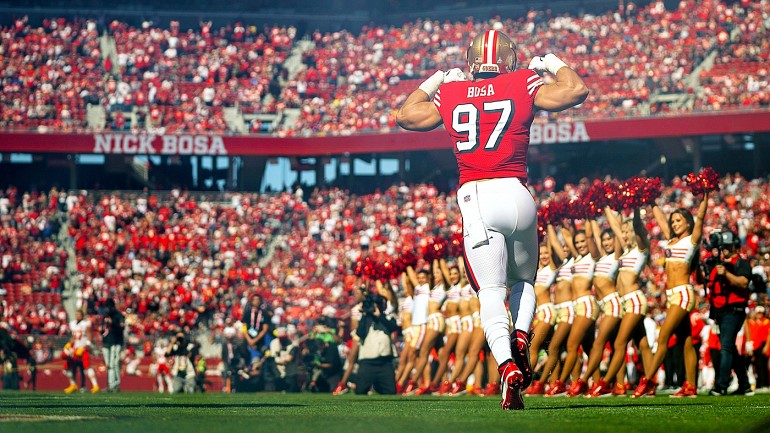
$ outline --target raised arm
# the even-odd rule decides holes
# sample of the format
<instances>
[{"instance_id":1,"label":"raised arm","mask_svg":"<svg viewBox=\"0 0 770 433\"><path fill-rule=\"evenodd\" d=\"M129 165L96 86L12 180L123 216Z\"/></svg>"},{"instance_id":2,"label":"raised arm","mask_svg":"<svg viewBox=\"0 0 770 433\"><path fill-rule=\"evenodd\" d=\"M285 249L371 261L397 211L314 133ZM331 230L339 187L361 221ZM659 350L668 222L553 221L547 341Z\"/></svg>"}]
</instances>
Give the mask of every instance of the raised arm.
<instances>
[{"instance_id":1,"label":"raised arm","mask_svg":"<svg viewBox=\"0 0 770 433\"><path fill-rule=\"evenodd\" d=\"M582 103L588 97L589 91L584 81L574 70L569 67L561 60L553 54L550 53L542 57L536 57L530 62L529 69L533 69L541 75L543 71L547 71L554 75L556 79L555 83L543 85L538 91L535 97L534 103L537 108L548 111L561 111L575 106Z\"/></svg>"},{"instance_id":2,"label":"raised arm","mask_svg":"<svg viewBox=\"0 0 770 433\"><path fill-rule=\"evenodd\" d=\"M585 228L587 244L589 249L589 252L594 259L601 257L602 253L600 249L601 243L601 232L599 229L598 225L594 219L590 218L586 220Z\"/></svg>"},{"instance_id":3,"label":"raised arm","mask_svg":"<svg viewBox=\"0 0 770 433\"><path fill-rule=\"evenodd\" d=\"M615 235L615 239L620 239L621 246L624 250L626 247L626 243L623 239L623 236L621 222L616 216L613 210L609 206L605 206L605 215L609 225Z\"/></svg>"},{"instance_id":4,"label":"raised arm","mask_svg":"<svg viewBox=\"0 0 770 433\"><path fill-rule=\"evenodd\" d=\"M548 236L548 240L551 246L553 254L558 257L561 262L567 261L567 254L565 253L561 243L558 238L556 231L552 224L548 224L547 228Z\"/></svg>"},{"instance_id":5,"label":"raised arm","mask_svg":"<svg viewBox=\"0 0 770 433\"><path fill-rule=\"evenodd\" d=\"M666 240L670 240L672 235L670 227L668 223L668 220L663 212L656 204L653 208L653 214L655 218L657 223L661 230L661 232Z\"/></svg>"},{"instance_id":6,"label":"raised arm","mask_svg":"<svg viewBox=\"0 0 770 433\"><path fill-rule=\"evenodd\" d=\"M440 125L442 121L439 111L427 93L419 88L412 92L396 114L396 120L398 125L407 130L414 131L428 131L434 129Z\"/></svg>"},{"instance_id":7,"label":"raised arm","mask_svg":"<svg viewBox=\"0 0 770 433\"><path fill-rule=\"evenodd\" d=\"M640 209L636 208L634 211L633 220L633 226L635 234L637 241L637 245L640 251L647 251L650 246L649 234L641 218Z\"/></svg>"},{"instance_id":8,"label":"raised arm","mask_svg":"<svg viewBox=\"0 0 770 433\"><path fill-rule=\"evenodd\" d=\"M417 274L412 266L407 266L406 270L406 274L413 288L417 286L418 285Z\"/></svg>"},{"instance_id":9,"label":"raised arm","mask_svg":"<svg viewBox=\"0 0 770 433\"><path fill-rule=\"evenodd\" d=\"M402 286L404 290L404 294L408 297L413 295L413 291L414 287L409 277L406 272L402 272L401 277Z\"/></svg>"},{"instance_id":10,"label":"raised arm","mask_svg":"<svg viewBox=\"0 0 770 433\"><path fill-rule=\"evenodd\" d=\"M460 281L459 283L461 287L464 287L467 283L468 285L468 280L466 275L465 268L464 258L461 256L457 258L457 263L460 273Z\"/></svg>"},{"instance_id":11,"label":"raised arm","mask_svg":"<svg viewBox=\"0 0 770 433\"><path fill-rule=\"evenodd\" d=\"M448 286L450 281L449 270L449 268L445 259L441 257L438 261L444 281L444 283Z\"/></svg>"},{"instance_id":12,"label":"raised arm","mask_svg":"<svg viewBox=\"0 0 770 433\"><path fill-rule=\"evenodd\" d=\"M708 204L708 197L709 193L706 192L700 204L697 215L691 235L693 236L691 238L693 245L697 245L701 240L703 231L702 230L706 212Z\"/></svg>"},{"instance_id":13,"label":"raised arm","mask_svg":"<svg viewBox=\"0 0 770 433\"><path fill-rule=\"evenodd\" d=\"M574 236L574 230L571 230L572 227L568 228L563 226L561 228L562 235L565 241L565 242L571 253L572 257L578 257L579 254L574 244L573 238Z\"/></svg>"},{"instance_id":14,"label":"raised arm","mask_svg":"<svg viewBox=\"0 0 770 433\"><path fill-rule=\"evenodd\" d=\"M414 131L426 131L431 130L439 126L442 121L441 116L436 106L432 100L439 88L445 81L445 75L443 71L437 71L422 83L417 89L412 92L397 112L396 119L398 125L407 130Z\"/></svg>"}]
</instances>

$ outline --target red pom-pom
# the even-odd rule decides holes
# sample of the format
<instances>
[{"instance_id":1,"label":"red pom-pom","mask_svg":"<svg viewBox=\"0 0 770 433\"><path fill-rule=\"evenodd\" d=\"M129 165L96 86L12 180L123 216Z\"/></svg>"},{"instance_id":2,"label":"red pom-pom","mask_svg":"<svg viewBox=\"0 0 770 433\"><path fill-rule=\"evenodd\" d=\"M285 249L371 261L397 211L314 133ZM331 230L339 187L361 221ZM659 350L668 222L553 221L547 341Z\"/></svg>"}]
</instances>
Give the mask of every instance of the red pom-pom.
<instances>
[{"instance_id":1,"label":"red pom-pom","mask_svg":"<svg viewBox=\"0 0 770 433\"><path fill-rule=\"evenodd\" d=\"M452 257L458 257L463 256L464 252L464 238L462 230L453 233L451 239L448 244L448 255Z\"/></svg>"},{"instance_id":2,"label":"red pom-pom","mask_svg":"<svg viewBox=\"0 0 770 433\"><path fill-rule=\"evenodd\" d=\"M410 251L405 251L397 260L402 271L407 269L406 268L410 266L414 268L418 262L418 258L414 252Z\"/></svg>"},{"instance_id":3,"label":"red pom-pom","mask_svg":"<svg viewBox=\"0 0 770 433\"><path fill-rule=\"evenodd\" d=\"M357 260L354 265L353 272L355 276L360 277L363 275L363 268L364 264L362 260Z\"/></svg>"},{"instance_id":4,"label":"red pom-pom","mask_svg":"<svg viewBox=\"0 0 770 433\"><path fill-rule=\"evenodd\" d=\"M662 183L660 178L654 178L632 177L625 181L619 188L619 199L622 209L634 209L649 205L654 204L655 200L660 194L662 187Z\"/></svg>"},{"instance_id":5,"label":"red pom-pom","mask_svg":"<svg viewBox=\"0 0 770 433\"><path fill-rule=\"evenodd\" d=\"M428 238L425 244L422 249L422 254L423 258L427 263L432 264L434 260L443 258L446 256L448 249L447 247L448 243L447 241L439 238Z\"/></svg>"},{"instance_id":6,"label":"red pom-pom","mask_svg":"<svg viewBox=\"0 0 770 433\"><path fill-rule=\"evenodd\" d=\"M719 174L714 171L710 166L702 169L697 175L693 173L688 174L684 179L691 191L695 195L700 195L707 192L720 190L719 181Z\"/></svg>"},{"instance_id":7,"label":"red pom-pom","mask_svg":"<svg viewBox=\"0 0 770 433\"><path fill-rule=\"evenodd\" d=\"M598 216L603 214L605 207L610 204L611 198L614 194L615 185L597 180L595 180L592 186L581 196L583 209L586 217Z\"/></svg>"},{"instance_id":8,"label":"red pom-pom","mask_svg":"<svg viewBox=\"0 0 770 433\"><path fill-rule=\"evenodd\" d=\"M389 280L398 277L401 273L397 264L397 262L390 258L384 260L381 264L381 270L383 278Z\"/></svg>"},{"instance_id":9,"label":"red pom-pom","mask_svg":"<svg viewBox=\"0 0 770 433\"><path fill-rule=\"evenodd\" d=\"M586 215L584 203L582 197L575 197L568 200L566 204L565 213L565 217L575 220L581 219L585 218Z\"/></svg>"}]
</instances>

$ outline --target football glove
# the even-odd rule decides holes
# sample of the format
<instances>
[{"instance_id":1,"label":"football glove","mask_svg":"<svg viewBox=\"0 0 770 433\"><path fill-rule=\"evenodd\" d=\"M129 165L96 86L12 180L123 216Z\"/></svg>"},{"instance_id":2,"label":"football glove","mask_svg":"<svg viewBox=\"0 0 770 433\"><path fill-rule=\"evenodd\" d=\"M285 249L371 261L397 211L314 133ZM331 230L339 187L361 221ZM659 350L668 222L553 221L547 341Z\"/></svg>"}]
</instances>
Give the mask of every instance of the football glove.
<instances>
[{"instance_id":1,"label":"football glove","mask_svg":"<svg viewBox=\"0 0 770 433\"><path fill-rule=\"evenodd\" d=\"M530 62L528 66L528 69L534 70L536 72L541 75L546 69L543 56L535 56Z\"/></svg>"},{"instance_id":2,"label":"football glove","mask_svg":"<svg viewBox=\"0 0 770 433\"><path fill-rule=\"evenodd\" d=\"M534 70L542 75L545 70L554 75L556 75L559 69L568 65L552 53L549 53L544 56L537 56L532 59L528 67L530 69Z\"/></svg>"},{"instance_id":3,"label":"football glove","mask_svg":"<svg viewBox=\"0 0 770 433\"><path fill-rule=\"evenodd\" d=\"M465 75L461 69L457 68L453 68L448 71L444 74L444 83L456 82L457 81L466 81L467 79Z\"/></svg>"},{"instance_id":4,"label":"football glove","mask_svg":"<svg viewBox=\"0 0 770 433\"><path fill-rule=\"evenodd\" d=\"M429 97L429 99L432 99L439 88L444 82L445 77L445 73L439 69L432 75L423 82L418 88L426 93Z\"/></svg>"}]
</instances>

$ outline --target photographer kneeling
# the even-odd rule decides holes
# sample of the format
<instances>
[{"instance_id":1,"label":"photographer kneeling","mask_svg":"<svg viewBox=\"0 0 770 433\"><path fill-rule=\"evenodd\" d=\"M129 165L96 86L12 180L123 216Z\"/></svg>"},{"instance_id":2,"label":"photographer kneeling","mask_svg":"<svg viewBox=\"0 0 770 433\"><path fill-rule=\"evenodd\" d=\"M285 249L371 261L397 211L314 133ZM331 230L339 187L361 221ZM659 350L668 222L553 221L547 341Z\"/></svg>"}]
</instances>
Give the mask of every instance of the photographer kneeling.
<instances>
[{"instance_id":1,"label":"photographer kneeling","mask_svg":"<svg viewBox=\"0 0 770 433\"><path fill-rule=\"evenodd\" d=\"M358 357L359 366L355 394L367 394L372 385L378 394L396 394L395 372L393 366L393 346L391 337L392 333L398 329L398 325L395 319L386 312L387 302L384 297L369 293L365 298L362 305L362 311L363 315L359 323L356 333L360 340L360 347Z\"/></svg>"},{"instance_id":2,"label":"photographer kneeling","mask_svg":"<svg viewBox=\"0 0 770 433\"><path fill-rule=\"evenodd\" d=\"M718 396L725 395L731 382L731 370L734 370L738 381L738 389L732 394L743 395L752 393L748 380L747 369L743 358L738 352L736 346L737 335L746 320L746 310L750 294L748 286L751 275L750 263L740 257L738 250L740 243L738 235L731 231L723 231L711 235L708 240L713 254L706 262L708 279L707 288L710 305L710 316L716 323L721 347L719 359L714 359L716 378L716 383L710 394Z\"/></svg>"}]
</instances>

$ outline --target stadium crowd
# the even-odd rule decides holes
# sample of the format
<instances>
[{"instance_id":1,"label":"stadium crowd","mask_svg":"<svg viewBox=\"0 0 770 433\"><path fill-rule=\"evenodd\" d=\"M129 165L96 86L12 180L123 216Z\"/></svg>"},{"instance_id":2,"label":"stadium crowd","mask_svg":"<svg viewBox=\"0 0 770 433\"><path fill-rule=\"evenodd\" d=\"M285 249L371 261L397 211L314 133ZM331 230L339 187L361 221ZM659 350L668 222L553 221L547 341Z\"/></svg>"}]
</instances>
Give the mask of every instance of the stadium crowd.
<instances>
[{"instance_id":1,"label":"stadium crowd","mask_svg":"<svg viewBox=\"0 0 770 433\"><path fill-rule=\"evenodd\" d=\"M224 107L237 107L243 113L280 113L286 108L299 108L302 112L295 125L267 126L255 119L248 132L288 135L332 135L371 131L395 131L394 112L415 82L436 69L462 68L464 43L482 29L497 22L517 42L520 67L535 54L554 50L576 67L592 89L588 100L569 115L576 117L620 117L648 115L642 108L655 94L704 92L693 106L676 110L754 109L767 107L767 29L770 23L768 2L681 1L675 10L665 10L662 0L641 8L630 2L616 10L597 15L571 16L532 11L518 19L445 22L418 20L396 27L376 26L307 35L315 47L303 52L299 72L293 76L282 66L297 47L301 37L293 27L268 26L262 29L240 22L218 29L203 21L197 29L181 30L177 21L164 26L147 21L137 28L116 20L100 29L95 21L50 19L35 27L22 18L0 30L0 80L3 90L0 100L0 124L6 129L50 131L88 131L86 105L102 105L108 113L104 129L129 131L223 133L231 131L224 119ZM713 51L717 54L714 68L700 72L695 86L684 79ZM665 113L674 109L666 102L650 105L650 113ZM100 32L110 35L115 50L102 51L108 44Z\"/></svg>"},{"instance_id":2,"label":"stadium crowd","mask_svg":"<svg viewBox=\"0 0 770 433\"><path fill-rule=\"evenodd\" d=\"M259 294L271 331L298 338L332 333L335 345L349 342L351 307L357 302L360 284L373 284L354 272L355 264L366 257L397 257L405 251L422 251L430 238L450 239L461 227L455 193L444 193L430 185L399 185L367 195L355 195L336 188L305 192L301 189L275 194L230 194L224 202L187 192L94 194L87 192L20 193L11 187L0 195L0 252L2 256L0 282L4 324L13 334L68 335L70 330L60 297L67 259L65 242L72 242L79 286L77 308L87 313L95 328L100 326L105 299L112 297L127 315L128 342L141 354L143 341L155 341L183 329L208 331L219 341L241 335L240 326L248 320L249 300ZM706 234L727 227L740 235L741 253L765 282L770 271L770 184L765 180L749 180L737 174L722 177L720 192L711 195L704 224ZM643 218L651 240L651 260L639 279L649 302L649 317L659 324L665 319L663 249L658 246L662 232L653 218ZM681 207L691 209L696 201L679 177L663 190L658 202L666 212ZM750 314L759 316L769 307L766 290L758 287L750 302ZM541 203L555 194L552 180L530 184L531 191ZM67 241L58 236L58 215L66 215ZM580 184L564 186L564 193L574 195L590 183L586 178ZM702 301L696 319L708 326L708 304ZM753 347L761 348L768 332L752 332ZM396 294L404 296L403 282L393 280ZM430 264L422 259L414 268L423 269Z\"/></svg>"}]
</instances>

